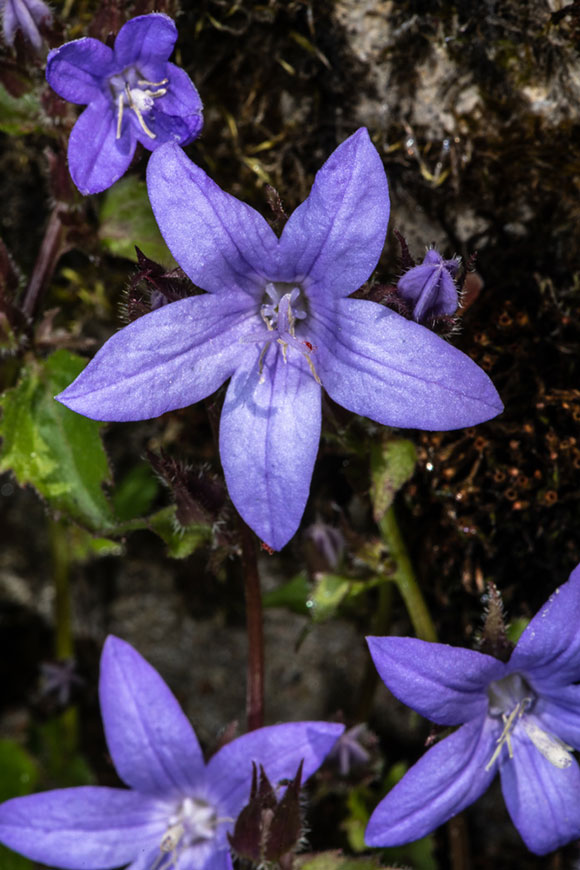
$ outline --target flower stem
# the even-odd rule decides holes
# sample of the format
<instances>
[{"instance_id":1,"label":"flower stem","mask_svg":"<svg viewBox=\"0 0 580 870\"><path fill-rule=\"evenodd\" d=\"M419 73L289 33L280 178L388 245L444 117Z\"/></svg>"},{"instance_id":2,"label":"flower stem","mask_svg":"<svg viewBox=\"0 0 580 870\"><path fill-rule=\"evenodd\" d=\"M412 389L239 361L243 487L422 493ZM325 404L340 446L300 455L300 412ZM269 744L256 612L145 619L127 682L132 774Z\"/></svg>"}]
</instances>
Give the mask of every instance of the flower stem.
<instances>
[{"instance_id":1,"label":"flower stem","mask_svg":"<svg viewBox=\"0 0 580 870\"><path fill-rule=\"evenodd\" d=\"M380 522L379 526L382 537L396 566L394 574L391 578L396 584L403 599L417 637L424 640L433 642L437 640L436 630L417 582L408 552L406 547L397 522L392 504Z\"/></svg>"},{"instance_id":2,"label":"flower stem","mask_svg":"<svg viewBox=\"0 0 580 870\"><path fill-rule=\"evenodd\" d=\"M244 578L248 643L247 687L246 704L248 731L262 727L264 723L264 645L261 589L257 561L257 550L254 535L247 525L240 519L240 526L242 550L242 566Z\"/></svg>"},{"instance_id":3,"label":"flower stem","mask_svg":"<svg viewBox=\"0 0 580 870\"><path fill-rule=\"evenodd\" d=\"M39 301L49 282L58 261L65 249L65 230L61 218L62 207L57 205L51 213L30 279L23 299L22 310L29 318L33 317Z\"/></svg>"},{"instance_id":4,"label":"flower stem","mask_svg":"<svg viewBox=\"0 0 580 870\"><path fill-rule=\"evenodd\" d=\"M50 545L54 588L55 653L56 660L70 660L74 658L74 640L72 628L72 612L70 590L70 556L68 534L66 526L61 522L50 519L49 524ZM63 740L63 757L76 751L78 727L77 707L68 707L62 714L60 718Z\"/></svg>"},{"instance_id":5,"label":"flower stem","mask_svg":"<svg viewBox=\"0 0 580 870\"><path fill-rule=\"evenodd\" d=\"M355 722L366 722L371 714L376 689L380 682L378 672L371 658L367 655L367 662L365 672L361 684L355 717ZM371 633L376 636L382 636L388 633L392 611L392 586L390 582L383 582L380 586L378 592L378 605L371 626Z\"/></svg>"}]
</instances>

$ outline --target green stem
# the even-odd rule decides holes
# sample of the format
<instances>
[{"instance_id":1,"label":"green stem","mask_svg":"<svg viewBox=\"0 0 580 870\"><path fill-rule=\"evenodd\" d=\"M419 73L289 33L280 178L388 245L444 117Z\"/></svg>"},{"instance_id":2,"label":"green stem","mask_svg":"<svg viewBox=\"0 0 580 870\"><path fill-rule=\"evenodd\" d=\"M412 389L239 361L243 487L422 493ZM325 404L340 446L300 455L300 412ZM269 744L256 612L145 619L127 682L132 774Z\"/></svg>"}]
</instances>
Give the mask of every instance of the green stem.
<instances>
[{"instance_id":1,"label":"green stem","mask_svg":"<svg viewBox=\"0 0 580 870\"><path fill-rule=\"evenodd\" d=\"M436 630L417 582L409 556L397 522L393 505L387 511L379 524L382 538L386 544L390 554L396 565L395 572L391 579L396 584L403 599L415 631L418 638L433 642L437 640Z\"/></svg>"}]
</instances>

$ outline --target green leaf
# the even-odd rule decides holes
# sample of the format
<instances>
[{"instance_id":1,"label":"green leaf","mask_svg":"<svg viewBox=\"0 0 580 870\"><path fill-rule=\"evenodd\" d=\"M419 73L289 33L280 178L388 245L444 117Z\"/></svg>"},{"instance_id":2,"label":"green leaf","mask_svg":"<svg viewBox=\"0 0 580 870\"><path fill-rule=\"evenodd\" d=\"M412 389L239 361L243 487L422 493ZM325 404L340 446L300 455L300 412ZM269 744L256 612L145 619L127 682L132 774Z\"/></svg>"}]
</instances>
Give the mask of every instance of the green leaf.
<instances>
[{"instance_id":1,"label":"green leaf","mask_svg":"<svg viewBox=\"0 0 580 870\"><path fill-rule=\"evenodd\" d=\"M122 479L116 487L112 497L115 513L120 523L139 517L145 516L149 511L158 493L160 484L158 480L153 473L150 465L143 462L133 467Z\"/></svg>"},{"instance_id":2,"label":"green leaf","mask_svg":"<svg viewBox=\"0 0 580 870\"><path fill-rule=\"evenodd\" d=\"M350 847L355 852L363 852L367 847L364 840L364 834L370 817L370 813L365 799L368 790L363 787L363 789L351 789L348 795L347 800L348 815L346 819L342 824L343 829L346 831Z\"/></svg>"},{"instance_id":3,"label":"green leaf","mask_svg":"<svg viewBox=\"0 0 580 870\"><path fill-rule=\"evenodd\" d=\"M38 768L36 763L26 750L13 740L3 739L0 743L0 803L10 798L29 794L34 788L38 779Z\"/></svg>"},{"instance_id":4,"label":"green leaf","mask_svg":"<svg viewBox=\"0 0 580 870\"><path fill-rule=\"evenodd\" d=\"M5 739L0 741L0 802L13 798L29 794L35 787L38 779L38 766L32 757L15 741ZM26 859L0 845L0 869L5 870L33 870L34 865Z\"/></svg>"},{"instance_id":5,"label":"green leaf","mask_svg":"<svg viewBox=\"0 0 580 870\"><path fill-rule=\"evenodd\" d=\"M381 870L395 870L395 868L389 867L385 867L381 862L377 854L361 857L353 857L344 855L338 850L332 850L311 855L298 856L298 864L299 870Z\"/></svg>"},{"instance_id":6,"label":"green leaf","mask_svg":"<svg viewBox=\"0 0 580 870\"><path fill-rule=\"evenodd\" d=\"M19 383L0 397L3 414L0 424L0 435L3 439L0 455L0 471L12 471L21 485L31 484L54 510L61 512L92 531L106 531L114 528L115 522L111 507L102 486L109 481L109 470L99 431L102 425L73 412L54 400L54 395L70 384L84 368L85 361L65 350L60 350L44 360L31 360L24 367Z\"/></svg>"},{"instance_id":7,"label":"green leaf","mask_svg":"<svg viewBox=\"0 0 580 870\"><path fill-rule=\"evenodd\" d=\"M167 546L167 552L169 556L179 559L185 558L193 553L197 549L211 542L212 535L210 526L195 525L184 527L180 527L175 518L175 506L171 506L160 511L148 518L148 526L163 539Z\"/></svg>"},{"instance_id":8,"label":"green leaf","mask_svg":"<svg viewBox=\"0 0 580 870\"><path fill-rule=\"evenodd\" d=\"M264 607L284 607L293 612L302 615L307 615L310 611L307 603L310 593L310 586L305 572L300 572L288 582L264 594L263 599L263 603Z\"/></svg>"},{"instance_id":9,"label":"green leaf","mask_svg":"<svg viewBox=\"0 0 580 870\"><path fill-rule=\"evenodd\" d=\"M36 870L37 866L27 859L9 850L0 844L0 867L4 870Z\"/></svg>"},{"instance_id":10,"label":"green leaf","mask_svg":"<svg viewBox=\"0 0 580 870\"><path fill-rule=\"evenodd\" d=\"M40 122L41 114L41 108L38 96L32 91L17 98L13 96L0 84L0 131L12 135L23 135L40 130L42 126Z\"/></svg>"},{"instance_id":11,"label":"green leaf","mask_svg":"<svg viewBox=\"0 0 580 870\"><path fill-rule=\"evenodd\" d=\"M529 623L530 619L523 617L517 617L511 621L507 628L506 633L508 638L512 643L517 644L521 636Z\"/></svg>"},{"instance_id":12,"label":"green leaf","mask_svg":"<svg viewBox=\"0 0 580 870\"><path fill-rule=\"evenodd\" d=\"M68 707L60 716L52 718L45 722L36 725L31 737L31 741L42 764L44 786L70 787L94 784L95 778L93 772L85 759L76 748L77 740L76 709Z\"/></svg>"},{"instance_id":13,"label":"green leaf","mask_svg":"<svg viewBox=\"0 0 580 870\"><path fill-rule=\"evenodd\" d=\"M128 175L107 190L101 207L99 237L104 247L115 256L124 257L135 262L137 261L135 244L150 258L169 268L174 268L176 264L165 243L157 226L148 197L146 184L134 176Z\"/></svg>"},{"instance_id":14,"label":"green leaf","mask_svg":"<svg viewBox=\"0 0 580 870\"><path fill-rule=\"evenodd\" d=\"M331 574L318 574L316 580L316 585L307 602L307 606L314 622L321 622L330 618L334 615L340 604L348 595L350 588L350 581L343 577Z\"/></svg>"},{"instance_id":15,"label":"green leaf","mask_svg":"<svg viewBox=\"0 0 580 870\"><path fill-rule=\"evenodd\" d=\"M371 496L374 520L378 523L391 505L397 492L413 475L416 462L416 451L413 443L407 439L389 436L384 437L382 441L371 446Z\"/></svg>"},{"instance_id":16,"label":"green leaf","mask_svg":"<svg viewBox=\"0 0 580 870\"><path fill-rule=\"evenodd\" d=\"M96 537L81 527L69 525L66 530L67 544L69 548L70 556L71 561L82 564L92 559L107 556L119 556L123 554L123 545L118 541L100 537Z\"/></svg>"}]
</instances>

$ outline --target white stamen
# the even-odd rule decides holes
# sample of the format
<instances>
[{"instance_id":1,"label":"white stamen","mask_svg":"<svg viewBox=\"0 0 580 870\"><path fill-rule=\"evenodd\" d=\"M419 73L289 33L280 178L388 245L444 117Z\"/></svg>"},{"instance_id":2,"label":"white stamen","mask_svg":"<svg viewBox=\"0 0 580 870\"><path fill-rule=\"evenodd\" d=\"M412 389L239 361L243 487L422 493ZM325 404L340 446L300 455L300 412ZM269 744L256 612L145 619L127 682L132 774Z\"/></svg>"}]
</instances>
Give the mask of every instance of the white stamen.
<instances>
[{"instance_id":1,"label":"white stamen","mask_svg":"<svg viewBox=\"0 0 580 870\"><path fill-rule=\"evenodd\" d=\"M124 103L124 93L119 93L118 98L118 115L117 122L116 139L119 139L121 136L121 128L123 115Z\"/></svg>"},{"instance_id":2,"label":"white stamen","mask_svg":"<svg viewBox=\"0 0 580 870\"><path fill-rule=\"evenodd\" d=\"M153 82L146 80L138 80L137 84L141 86L146 85L153 87L160 87L168 83L169 80L166 78L158 82ZM166 93L165 89L162 93Z\"/></svg>"},{"instance_id":3,"label":"white stamen","mask_svg":"<svg viewBox=\"0 0 580 870\"><path fill-rule=\"evenodd\" d=\"M552 765L560 769L564 769L570 766L573 759L570 752L573 748L556 736L544 731L534 720L529 717L522 718L522 725L527 735L537 749Z\"/></svg>"},{"instance_id":4,"label":"white stamen","mask_svg":"<svg viewBox=\"0 0 580 870\"><path fill-rule=\"evenodd\" d=\"M499 737L496 741L497 747L484 770L490 770L492 766L500 754L504 743L507 745L509 757L513 759L513 749L511 743L511 732L515 724L516 718L520 718L523 714L526 703L530 699L524 699L518 703L509 715L502 714L502 719L504 723L504 727Z\"/></svg>"},{"instance_id":5,"label":"white stamen","mask_svg":"<svg viewBox=\"0 0 580 870\"><path fill-rule=\"evenodd\" d=\"M143 130L149 138L155 139L156 135L146 125L142 115L142 110L146 111L152 106L152 101L148 104L143 98L143 96L147 96L143 92L136 89L130 89L128 84L125 85L125 90L130 108L134 111Z\"/></svg>"}]
</instances>

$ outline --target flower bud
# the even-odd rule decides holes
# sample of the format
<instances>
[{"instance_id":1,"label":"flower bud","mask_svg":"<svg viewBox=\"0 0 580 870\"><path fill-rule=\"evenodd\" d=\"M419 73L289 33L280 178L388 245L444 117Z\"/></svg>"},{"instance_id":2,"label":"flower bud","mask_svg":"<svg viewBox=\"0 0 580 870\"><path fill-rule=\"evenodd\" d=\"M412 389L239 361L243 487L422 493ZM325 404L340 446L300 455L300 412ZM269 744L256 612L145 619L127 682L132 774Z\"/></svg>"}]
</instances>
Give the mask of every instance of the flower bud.
<instances>
[{"instance_id":1,"label":"flower bud","mask_svg":"<svg viewBox=\"0 0 580 870\"><path fill-rule=\"evenodd\" d=\"M412 309L412 316L415 321L422 323L438 317L454 314L458 306L458 291L454 280L459 266L459 259L455 257L449 260L444 260L437 250L429 249L422 264L411 268L401 276L397 285L398 293Z\"/></svg>"}]
</instances>

